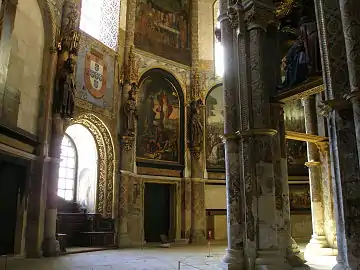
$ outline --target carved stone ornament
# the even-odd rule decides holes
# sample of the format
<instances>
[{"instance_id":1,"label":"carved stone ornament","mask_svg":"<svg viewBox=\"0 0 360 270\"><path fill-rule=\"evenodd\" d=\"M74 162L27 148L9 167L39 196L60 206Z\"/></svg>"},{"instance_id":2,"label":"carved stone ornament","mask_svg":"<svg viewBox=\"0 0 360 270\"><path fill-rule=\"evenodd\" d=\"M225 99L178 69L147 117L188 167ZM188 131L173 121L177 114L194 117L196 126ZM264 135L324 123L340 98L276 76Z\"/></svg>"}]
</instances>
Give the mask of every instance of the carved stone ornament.
<instances>
[{"instance_id":1,"label":"carved stone ornament","mask_svg":"<svg viewBox=\"0 0 360 270\"><path fill-rule=\"evenodd\" d=\"M320 105L318 106L320 114L325 117L328 117L333 110L340 110L345 109L350 107L350 102L345 99L334 99L330 100L322 101Z\"/></svg>"},{"instance_id":2,"label":"carved stone ornament","mask_svg":"<svg viewBox=\"0 0 360 270\"><path fill-rule=\"evenodd\" d=\"M122 83L128 83L132 84L133 83L137 84L139 79L139 61L137 61L136 56L133 51L133 46L131 46L130 49L127 62L124 61L124 66L123 64L121 79L120 79Z\"/></svg>"},{"instance_id":3,"label":"carved stone ornament","mask_svg":"<svg viewBox=\"0 0 360 270\"><path fill-rule=\"evenodd\" d=\"M227 13L229 20L231 28L235 29L236 28L238 27L239 23L239 9L240 5L237 5L235 2L235 5L229 7Z\"/></svg>"},{"instance_id":4,"label":"carved stone ornament","mask_svg":"<svg viewBox=\"0 0 360 270\"><path fill-rule=\"evenodd\" d=\"M127 151L131 151L133 149L135 141L135 138L134 137L124 136L121 139L121 146L123 150Z\"/></svg>"},{"instance_id":5,"label":"carved stone ornament","mask_svg":"<svg viewBox=\"0 0 360 270\"><path fill-rule=\"evenodd\" d=\"M56 135L63 136L64 134L64 121L62 117L58 114L54 114L52 124L53 122L53 133Z\"/></svg>"},{"instance_id":6,"label":"carved stone ornament","mask_svg":"<svg viewBox=\"0 0 360 270\"><path fill-rule=\"evenodd\" d=\"M77 55L78 50L79 46L79 29L80 13L78 7L74 2L70 1L65 1L63 9L62 23L60 37L60 41L58 44L58 51L66 51L72 54Z\"/></svg>"},{"instance_id":7,"label":"carved stone ornament","mask_svg":"<svg viewBox=\"0 0 360 270\"><path fill-rule=\"evenodd\" d=\"M274 7L272 6L268 6L257 2L252 4L247 7L245 7L245 14L244 19L248 26L248 29L257 28L261 28L265 30L266 30L268 24L269 24L275 21L274 11Z\"/></svg>"},{"instance_id":8,"label":"carved stone ornament","mask_svg":"<svg viewBox=\"0 0 360 270\"><path fill-rule=\"evenodd\" d=\"M125 104L124 105L123 109L125 117L124 126L124 130L125 136L134 137L135 135L136 124L136 120L138 116L136 104L136 84L132 82L130 91L128 93L128 98Z\"/></svg>"},{"instance_id":9,"label":"carved stone ornament","mask_svg":"<svg viewBox=\"0 0 360 270\"><path fill-rule=\"evenodd\" d=\"M201 148L199 147L192 147L190 151L191 151L191 155L194 159L199 160L201 155Z\"/></svg>"}]
</instances>

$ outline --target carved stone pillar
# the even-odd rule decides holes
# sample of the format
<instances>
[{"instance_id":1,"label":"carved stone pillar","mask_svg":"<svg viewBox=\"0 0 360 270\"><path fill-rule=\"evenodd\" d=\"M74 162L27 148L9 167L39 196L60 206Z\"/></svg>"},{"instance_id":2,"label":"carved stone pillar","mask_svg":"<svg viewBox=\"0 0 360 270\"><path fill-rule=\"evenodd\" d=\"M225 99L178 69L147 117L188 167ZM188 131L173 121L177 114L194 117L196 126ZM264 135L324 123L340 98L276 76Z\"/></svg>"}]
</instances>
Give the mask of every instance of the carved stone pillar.
<instances>
[{"instance_id":1,"label":"carved stone pillar","mask_svg":"<svg viewBox=\"0 0 360 270\"><path fill-rule=\"evenodd\" d=\"M266 32L268 25L268 21L272 20L273 12L273 7L260 1L254 2L249 3L245 11L245 18L249 45L248 50L250 60L248 65L249 69L249 77L251 87L247 89L248 96L251 100L249 112L249 131L242 131L243 145L243 155L249 158L248 164L244 163L244 169L246 190L247 218L247 252L254 252L248 256L255 258L254 266L250 264L250 269L286 269L285 261L279 252L276 218L275 182L273 160L273 153L279 150L274 148L280 146L272 144L277 131L271 128L270 116L269 91L269 82L266 75L264 49L266 46Z\"/></svg>"},{"instance_id":2,"label":"carved stone pillar","mask_svg":"<svg viewBox=\"0 0 360 270\"><path fill-rule=\"evenodd\" d=\"M337 249L336 236L336 227L334 207L333 196L334 196L332 187L333 185L331 170L331 163L329 149L329 143L330 142L326 141L316 143L320 154L321 170L322 177L321 179L322 199L324 210L324 231L327 241L329 245L332 249L333 253L337 252L333 249Z\"/></svg>"},{"instance_id":3,"label":"carved stone pillar","mask_svg":"<svg viewBox=\"0 0 360 270\"><path fill-rule=\"evenodd\" d=\"M119 247L126 247L131 246L131 242L129 238L128 231L129 192L131 192L129 182L130 175L136 171L136 119L135 115L131 116L134 122L132 131L124 123L128 120L125 114L126 103L131 100L129 99L131 90L135 90L132 94L136 94L138 83L137 71L135 65L135 56L133 50L135 26L136 0L128 0L127 2L125 40L123 63L121 74L122 78L119 95L118 118L118 124L117 128L118 132L118 142L120 154L120 160L118 177L119 185L118 220L117 243Z\"/></svg>"},{"instance_id":4,"label":"carved stone pillar","mask_svg":"<svg viewBox=\"0 0 360 270\"><path fill-rule=\"evenodd\" d=\"M44 256L55 256L59 255L59 244L56 238L57 202L58 176L60 160L61 143L64 133L64 124L65 119L73 117L75 97L75 78L74 78L76 58L78 50L81 0L66 0L63 5L63 9L61 26L60 39L57 45L58 52L57 65L58 66L56 80L54 88L56 89L53 98L53 110L51 140L49 152L50 160L48 176L46 206L44 236L43 249Z\"/></svg>"},{"instance_id":5,"label":"carved stone pillar","mask_svg":"<svg viewBox=\"0 0 360 270\"><path fill-rule=\"evenodd\" d=\"M319 153L318 149L314 143L307 142L307 152L308 160L305 164L309 169L310 194L311 198L311 202L312 224L313 233L310 241L307 247L311 249L311 252L313 252L320 248L329 247L325 236L324 227L324 211L322 201L321 176L321 165ZM306 98L302 99L302 103L304 108L305 121L305 125L306 133L309 134L318 135L317 124L317 118L315 100L315 96L311 96Z\"/></svg>"},{"instance_id":6,"label":"carved stone pillar","mask_svg":"<svg viewBox=\"0 0 360 270\"><path fill-rule=\"evenodd\" d=\"M182 210L182 225L181 238L189 240L191 236L191 232L192 210L192 205L191 201L192 193L192 182L191 178L184 178L182 181L181 186L182 198L181 198L183 203L181 204L183 205Z\"/></svg>"},{"instance_id":7,"label":"carved stone pillar","mask_svg":"<svg viewBox=\"0 0 360 270\"><path fill-rule=\"evenodd\" d=\"M234 55L235 45L237 45L233 43L235 31L232 27L230 18L227 13L228 11L228 1L222 0L219 4L220 15L218 19L220 21L221 35L221 41L224 52L224 75L223 79L224 95L224 114L225 152L226 184L227 210L227 237L228 243L225 257L223 260L227 265L227 269L236 269L240 270L245 269L245 262L244 253L245 241L244 237L245 227L245 215L244 206L245 202L244 193L244 183L242 180L239 141L235 133L239 130L239 118L240 112L238 102L237 77L235 71L237 67L236 59Z\"/></svg>"},{"instance_id":8,"label":"carved stone pillar","mask_svg":"<svg viewBox=\"0 0 360 270\"><path fill-rule=\"evenodd\" d=\"M275 186L276 205L278 228L278 243L281 254L289 265L292 267L302 267L298 269L308 269L308 265L305 265L304 254L300 250L297 244L291 235L290 209L288 176L286 146L285 129L283 105L282 103L272 103L271 107L272 127L279 132L274 137L274 154L273 152L274 160Z\"/></svg>"},{"instance_id":9,"label":"carved stone pillar","mask_svg":"<svg viewBox=\"0 0 360 270\"><path fill-rule=\"evenodd\" d=\"M356 192L359 185L359 168L353 111L349 105L343 99L344 93L344 89L349 89L348 76L349 76L345 50L343 50L345 43L339 3L338 0L321 0L319 1L314 1L317 20L319 26L320 46L322 56L323 74L325 85L326 100L322 106L323 114L328 116L328 128L332 169L334 200L336 222L338 254L337 259L338 262L334 269L358 269L359 231L359 214L357 210L359 207L359 192Z\"/></svg>"}]
</instances>

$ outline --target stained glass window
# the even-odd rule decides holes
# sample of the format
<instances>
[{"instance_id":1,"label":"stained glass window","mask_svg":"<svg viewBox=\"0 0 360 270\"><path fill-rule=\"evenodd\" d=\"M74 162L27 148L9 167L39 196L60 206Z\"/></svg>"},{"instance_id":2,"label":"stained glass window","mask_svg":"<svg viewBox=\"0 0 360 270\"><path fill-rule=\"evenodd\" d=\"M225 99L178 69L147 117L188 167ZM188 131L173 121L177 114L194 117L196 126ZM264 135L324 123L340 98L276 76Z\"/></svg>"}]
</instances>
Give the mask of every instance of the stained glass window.
<instances>
[{"instance_id":1,"label":"stained glass window","mask_svg":"<svg viewBox=\"0 0 360 270\"><path fill-rule=\"evenodd\" d=\"M66 200L71 201L75 199L75 194L76 168L77 162L76 158L77 158L76 148L73 142L68 135L65 135L62 141L61 148L59 173L58 182L58 190L57 192L58 196Z\"/></svg>"},{"instance_id":2,"label":"stained glass window","mask_svg":"<svg viewBox=\"0 0 360 270\"><path fill-rule=\"evenodd\" d=\"M117 49L118 41L119 20L120 8L120 0L82 0L82 4L80 24L80 29L103 43L107 46L115 50Z\"/></svg>"}]
</instances>

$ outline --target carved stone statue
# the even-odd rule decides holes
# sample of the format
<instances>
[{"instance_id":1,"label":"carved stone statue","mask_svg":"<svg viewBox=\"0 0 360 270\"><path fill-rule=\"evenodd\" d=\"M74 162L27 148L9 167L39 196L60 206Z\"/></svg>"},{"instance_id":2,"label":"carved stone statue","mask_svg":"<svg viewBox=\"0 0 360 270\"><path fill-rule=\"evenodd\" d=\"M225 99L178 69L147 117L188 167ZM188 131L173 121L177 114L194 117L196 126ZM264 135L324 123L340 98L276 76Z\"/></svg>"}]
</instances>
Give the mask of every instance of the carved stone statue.
<instances>
[{"instance_id":1,"label":"carved stone statue","mask_svg":"<svg viewBox=\"0 0 360 270\"><path fill-rule=\"evenodd\" d=\"M317 30L316 23L310 20L306 17L302 17L300 21L299 26L299 35L292 45L288 51L286 56L284 57L283 62L285 73L285 79L283 83L277 87L279 89L288 89L307 80L309 76L320 75L321 73L321 63Z\"/></svg>"},{"instance_id":2,"label":"carved stone statue","mask_svg":"<svg viewBox=\"0 0 360 270\"><path fill-rule=\"evenodd\" d=\"M125 104L124 105L124 114L126 118L124 124L124 132L126 136L131 136L131 137L135 136L135 129L136 119L138 116L136 104L136 100L135 96L136 92L136 85L137 84L133 83L129 92L128 93L128 98Z\"/></svg>"},{"instance_id":3,"label":"carved stone statue","mask_svg":"<svg viewBox=\"0 0 360 270\"><path fill-rule=\"evenodd\" d=\"M74 76L75 68L75 61L70 55L64 63L60 70L57 84L57 88L55 93L54 106L54 113L58 113L64 118L72 118L74 115L74 106L76 85Z\"/></svg>"},{"instance_id":4,"label":"carved stone statue","mask_svg":"<svg viewBox=\"0 0 360 270\"><path fill-rule=\"evenodd\" d=\"M201 145L203 141L203 127L201 113L201 107L203 103L201 99L197 99L199 100L193 101L191 102L190 107L190 119L189 132L190 136L189 141L191 147L201 147Z\"/></svg>"}]
</instances>

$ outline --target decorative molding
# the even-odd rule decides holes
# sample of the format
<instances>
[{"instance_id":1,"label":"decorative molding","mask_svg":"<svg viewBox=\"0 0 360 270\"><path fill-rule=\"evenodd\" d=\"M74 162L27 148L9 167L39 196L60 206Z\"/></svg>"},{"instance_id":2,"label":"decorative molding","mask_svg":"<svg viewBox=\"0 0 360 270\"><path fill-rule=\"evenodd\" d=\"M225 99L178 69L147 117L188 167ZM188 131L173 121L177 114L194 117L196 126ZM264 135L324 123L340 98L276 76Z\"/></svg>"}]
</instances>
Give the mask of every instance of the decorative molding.
<instances>
[{"instance_id":1,"label":"decorative molding","mask_svg":"<svg viewBox=\"0 0 360 270\"><path fill-rule=\"evenodd\" d=\"M331 112L335 110L338 111L351 108L351 104L350 100L347 100L343 98L337 98L339 99L334 99L322 101L320 105L318 106L319 110L319 112L322 116L327 117L329 116Z\"/></svg>"},{"instance_id":2,"label":"decorative molding","mask_svg":"<svg viewBox=\"0 0 360 270\"><path fill-rule=\"evenodd\" d=\"M134 148L135 142L135 137L131 136L122 136L120 140L120 142L121 148L127 152L132 150Z\"/></svg>"},{"instance_id":3,"label":"decorative molding","mask_svg":"<svg viewBox=\"0 0 360 270\"><path fill-rule=\"evenodd\" d=\"M313 167L317 167L321 165L321 162L315 161L309 161L305 163L305 166L309 167L307 168Z\"/></svg>"},{"instance_id":4,"label":"decorative molding","mask_svg":"<svg viewBox=\"0 0 360 270\"><path fill-rule=\"evenodd\" d=\"M141 175L147 175L160 176L177 177L181 177L181 171L176 170L164 169L155 168L149 167L137 167L137 173Z\"/></svg>"},{"instance_id":5,"label":"decorative molding","mask_svg":"<svg viewBox=\"0 0 360 270\"><path fill-rule=\"evenodd\" d=\"M315 135L298 132L290 131L286 131L286 139L300 141L315 143L323 142L324 141L328 141L328 139L327 137Z\"/></svg>"}]
</instances>

